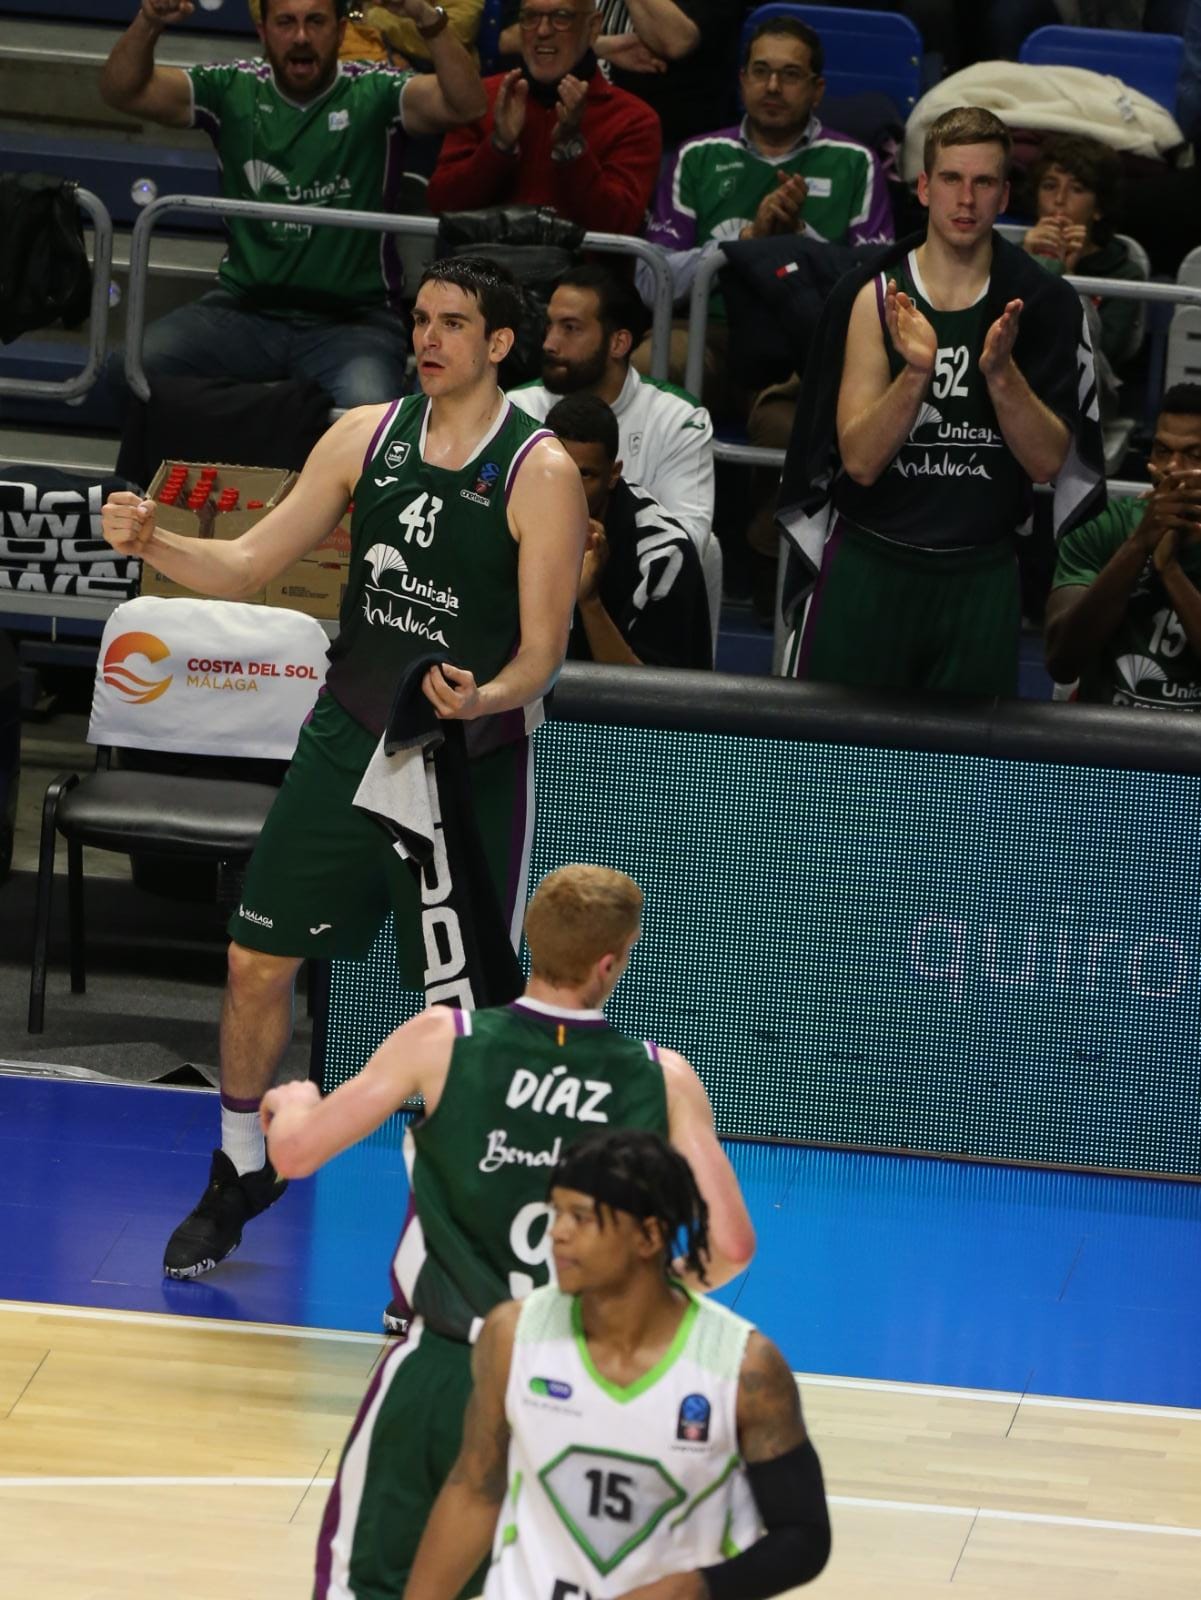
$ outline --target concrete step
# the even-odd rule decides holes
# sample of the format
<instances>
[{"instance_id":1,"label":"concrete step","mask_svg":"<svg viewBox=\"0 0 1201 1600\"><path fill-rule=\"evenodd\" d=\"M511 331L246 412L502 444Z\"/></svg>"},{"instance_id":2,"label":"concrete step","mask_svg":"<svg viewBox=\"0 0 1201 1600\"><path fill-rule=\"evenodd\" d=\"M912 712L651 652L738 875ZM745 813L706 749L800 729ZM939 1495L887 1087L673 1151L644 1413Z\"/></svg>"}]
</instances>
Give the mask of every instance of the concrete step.
<instances>
[{"instance_id":1,"label":"concrete step","mask_svg":"<svg viewBox=\"0 0 1201 1600\"><path fill-rule=\"evenodd\" d=\"M0 22L0 127L26 120L118 130L137 137L144 132L158 144L192 145L200 136L190 130L163 129L116 112L100 98L99 71L125 26L95 26L79 22L6 16ZM197 29L170 28L164 33L155 55L158 63L180 67L237 60L261 54L258 39L211 36ZM226 0L243 8L245 0ZM31 9L30 0L23 0L22 9ZM53 18L63 16L56 3Z\"/></svg>"},{"instance_id":2,"label":"concrete step","mask_svg":"<svg viewBox=\"0 0 1201 1600\"><path fill-rule=\"evenodd\" d=\"M114 470L119 448L119 439L115 433L55 432L0 424L0 462L7 465L26 464L58 468L65 471L108 474Z\"/></svg>"}]
</instances>

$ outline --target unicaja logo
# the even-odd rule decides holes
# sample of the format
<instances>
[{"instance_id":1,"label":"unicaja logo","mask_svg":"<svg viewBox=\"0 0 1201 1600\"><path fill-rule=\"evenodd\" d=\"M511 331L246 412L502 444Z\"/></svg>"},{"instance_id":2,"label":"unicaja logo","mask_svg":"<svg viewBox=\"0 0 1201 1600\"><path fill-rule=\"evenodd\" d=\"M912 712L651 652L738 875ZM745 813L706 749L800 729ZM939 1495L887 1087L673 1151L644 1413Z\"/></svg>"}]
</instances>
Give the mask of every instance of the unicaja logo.
<instances>
[{"instance_id":1,"label":"unicaja logo","mask_svg":"<svg viewBox=\"0 0 1201 1600\"><path fill-rule=\"evenodd\" d=\"M163 678L143 677L126 664L129 657L140 655L153 665L168 657L170 653L168 646L156 636L144 632L136 631L119 635L112 643L105 654L102 666L102 677L104 682L130 703L141 704L154 700L164 694L173 680L173 673Z\"/></svg>"}]
</instances>

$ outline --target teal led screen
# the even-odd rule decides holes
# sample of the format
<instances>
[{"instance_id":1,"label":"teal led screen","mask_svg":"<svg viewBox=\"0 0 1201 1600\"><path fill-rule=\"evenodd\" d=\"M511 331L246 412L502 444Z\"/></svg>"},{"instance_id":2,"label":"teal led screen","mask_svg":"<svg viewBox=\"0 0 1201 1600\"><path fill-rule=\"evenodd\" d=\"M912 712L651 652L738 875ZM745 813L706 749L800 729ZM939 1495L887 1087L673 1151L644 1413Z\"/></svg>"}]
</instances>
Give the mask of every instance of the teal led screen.
<instances>
[{"instance_id":1,"label":"teal led screen","mask_svg":"<svg viewBox=\"0 0 1201 1600\"><path fill-rule=\"evenodd\" d=\"M570 860L602 861L631 873L647 891L643 937L608 1012L619 1027L684 1051L703 1075L723 1134L1183 1174L1201 1172L1198 1029L1201 893L1196 867L1201 824L1201 778L715 734L552 722L538 734L538 819L531 880ZM421 1003L396 989L388 930L366 963L334 964L326 1054L326 1087L357 1071L378 1042Z\"/></svg>"}]
</instances>

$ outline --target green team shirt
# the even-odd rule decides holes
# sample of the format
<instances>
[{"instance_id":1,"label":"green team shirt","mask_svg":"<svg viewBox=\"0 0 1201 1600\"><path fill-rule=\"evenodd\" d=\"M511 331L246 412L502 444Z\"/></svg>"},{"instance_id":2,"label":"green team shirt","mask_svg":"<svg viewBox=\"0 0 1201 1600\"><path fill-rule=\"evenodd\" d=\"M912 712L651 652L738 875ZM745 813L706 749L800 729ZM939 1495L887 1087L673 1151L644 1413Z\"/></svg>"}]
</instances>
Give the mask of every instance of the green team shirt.
<instances>
[{"instance_id":1,"label":"green team shirt","mask_svg":"<svg viewBox=\"0 0 1201 1600\"><path fill-rule=\"evenodd\" d=\"M1190 643L1150 557L1130 594L1122 620L1105 648L1081 673L1078 698L1083 702L1129 706L1155 710L1195 711L1201 704L1201 664ZM1089 586L1140 524L1148 502L1139 498L1113 499L1100 515L1068 533L1060 543L1053 587ZM1194 545L1185 548L1180 563L1188 578L1201 585L1201 547Z\"/></svg>"},{"instance_id":2,"label":"green team shirt","mask_svg":"<svg viewBox=\"0 0 1201 1600\"><path fill-rule=\"evenodd\" d=\"M392 209L390 187L400 176L403 89L410 75L379 64L341 62L331 87L303 106L282 95L266 60L188 68L193 100L192 124L209 134L220 158L222 191L226 198L379 212ZM230 243L218 275L222 286L264 311L337 313L398 304L404 281L392 236L368 230L229 220Z\"/></svg>"},{"instance_id":3,"label":"green team shirt","mask_svg":"<svg viewBox=\"0 0 1201 1600\"><path fill-rule=\"evenodd\" d=\"M548 1178L561 1153L578 1139L604 1128L633 1127L668 1135L666 1095L657 1047L614 1031L601 1012L561 1011L523 998L507 1007L455 1014L458 1033L441 1099L432 1115L407 1130L405 1143L415 1217L410 1214L393 1263L394 1290L428 1325L450 1337L465 1339L493 1306L508 1298L521 1298L550 1280Z\"/></svg>"},{"instance_id":4,"label":"green team shirt","mask_svg":"<svg viewBox=\"0 0 1201 1600\"><path fill-rule=\"evenodd\" d=\"M934 328L938 341L935 369L929 390L905 442L882 475L872 485L860 485L843 472L833 493L835 508L856 526L893 541L920 548L966 549L1010 539L1025 516L1028 479L1003 440L978 359L986 336L986 285L975 305L956 311L937 311L927 298L912 251L904 262L874 280L882 333L891 375L895 378L905 367L884 326L884 296L889 276L911 297Z\"/></svg>"},{"instance_id":5,"label":"green team shirt","mask_svg":"<svg viewBox=\"0 0 1201 1600\"><path fill-rule=\"evenodd\" d=\"M507 506L514 479L527 454L549 432L502 396L498 417L463 468L450 470L427 463L423 456L430 402L421 394L395 401L379 424L354 493L349 574L325 685L347 712L372 732L383 733L401 673L419 655L441 646L455 665L469 669L480 684L494 678L519 645L518 546L509 529ZM518 713L524 733L529 718Z\"/></svg>"},{"instance_id":6,"label":"green team shirt","mask_svg":"<svg viewBox=\"0 0 1201 1600\"><path fill-rule=\"evenodd\" d=\"M823 241L856 245L890 241L894 235L887 187L874 156L864 145L825 127L814 117L795 148L783 156L764 156L749 143L746 123L687 141L663 173L646 237L670 252L690 250L709 241L737 240L743 227L752 223L760 204L778 185L780 174L804 176L808 192L802 209L806 236ZM711 315L725 315L721 297L713 294Z\"/></svg>"}]
</instances>

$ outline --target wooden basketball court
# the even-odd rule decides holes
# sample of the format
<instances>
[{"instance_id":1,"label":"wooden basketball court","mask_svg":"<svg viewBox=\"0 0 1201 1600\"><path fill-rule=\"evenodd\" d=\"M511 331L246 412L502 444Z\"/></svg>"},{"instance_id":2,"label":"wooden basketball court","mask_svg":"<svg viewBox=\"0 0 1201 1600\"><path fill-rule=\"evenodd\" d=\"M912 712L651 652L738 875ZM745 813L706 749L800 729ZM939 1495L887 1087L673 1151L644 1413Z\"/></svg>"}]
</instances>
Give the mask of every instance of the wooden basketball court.
<instances>
[{"instance_id":1,"label":"wooden basketball court","mask_svg":"<svg viewBox=\"0 0 1201 1600\"><path fill-rule=\"evenodd\" d=\"M369 1335L0 1302L0 1565L3 1594L47 1600L162 1600L298 1600L309 1593L316 1533L341 1444L384 1340ZM813 1592L831 1600L920 1600L946 1591L965 1600L1192 1600L1201 1594L1201 1411L801 1376L806 1415L823 1460L835 1532L834 1557Z\"/></svg>"}]
</instances>

